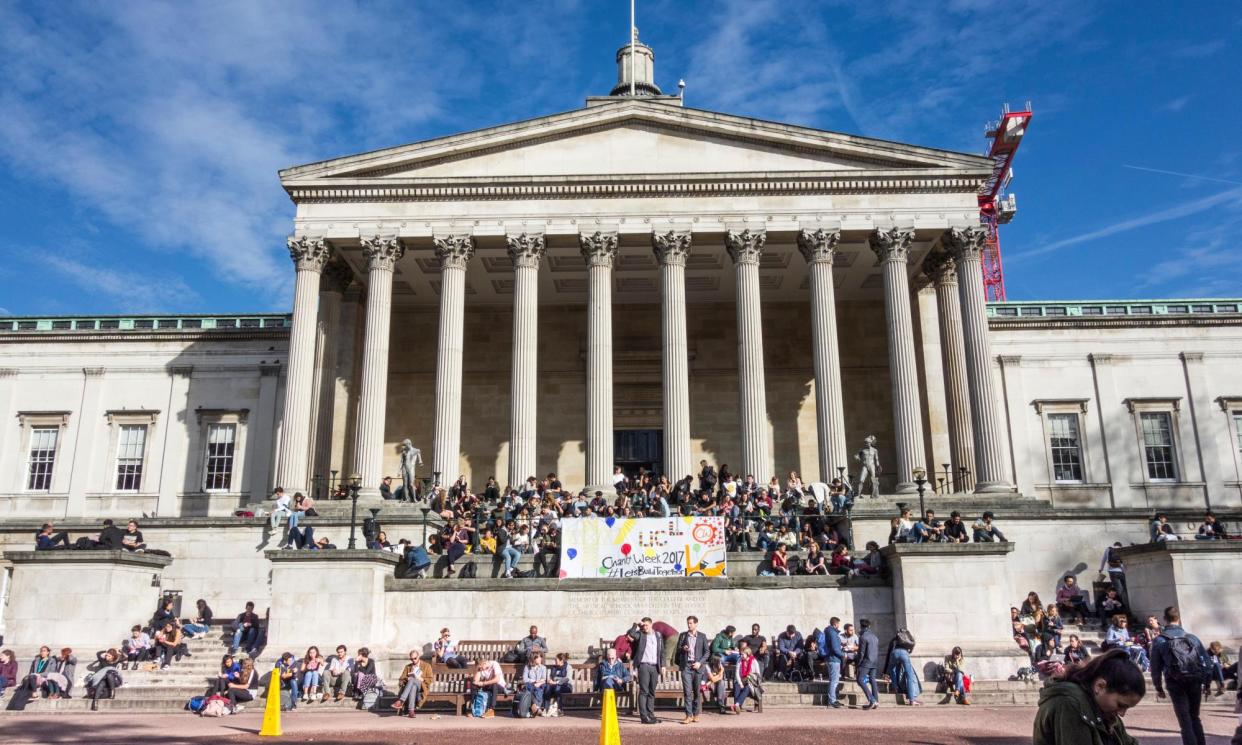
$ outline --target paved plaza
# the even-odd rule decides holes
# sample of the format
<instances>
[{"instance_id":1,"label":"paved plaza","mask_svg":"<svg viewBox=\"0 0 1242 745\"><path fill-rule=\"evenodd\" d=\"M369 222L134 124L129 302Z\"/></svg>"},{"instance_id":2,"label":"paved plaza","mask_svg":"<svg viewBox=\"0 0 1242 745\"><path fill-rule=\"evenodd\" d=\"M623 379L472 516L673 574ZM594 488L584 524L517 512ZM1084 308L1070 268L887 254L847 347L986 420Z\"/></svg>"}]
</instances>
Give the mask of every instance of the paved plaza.
<instances>
[{"instance_id":1,"label":"paved plaza","mask_svg":"<svg viewBox=\"0 0 1242 745\"><path fill-rule=\"evenodd\" d=\"M877 711L802 709L736 716L705 715L697 726L681 726L675 712L662 712L660 726L641 726L636 719L621 717L622 742L650 745L744 741L778 741L784 745L878 745L882 743L919 743L925 745L1017 745L1030 742L1034 707L990 707L926 706L921 708L885 707ZM373 716L357 712L301 713L283 716L283 738L262 738L263 742L390 743L397 745L428 745L446 740L503 742L509 745L579 745L598 741L598 717L572 716L523 722L504 717L490 720L424 715L413 721L395 716ZM207 719L183 713L151 715L115 714L0 717L0 740L10 745L90 742L96 745L164 745L256 742L262 715L260 706L233 717ZM1175 745L1180 742L1171 707L1149 697L1126 717L1127 729L1143 745ZM1203 719L1209 745L1225 745L1238 722L1229 705L1216 702L1204 707Z\"/></svg>"}]
</instances>

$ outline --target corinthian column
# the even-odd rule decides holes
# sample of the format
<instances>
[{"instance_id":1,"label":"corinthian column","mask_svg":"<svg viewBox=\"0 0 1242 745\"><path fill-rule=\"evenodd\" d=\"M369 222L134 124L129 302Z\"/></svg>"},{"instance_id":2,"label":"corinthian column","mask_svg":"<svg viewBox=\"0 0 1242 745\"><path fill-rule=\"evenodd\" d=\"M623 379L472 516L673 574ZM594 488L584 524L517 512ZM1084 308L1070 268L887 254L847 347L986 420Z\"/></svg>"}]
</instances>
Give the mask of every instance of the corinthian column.
<instances>
[{"instance_id":1,"label":"corinthian column","mask_svg":"<svg viewBox=\"0 0 1242 745\"><path fill-rule=\"evenodd\" d=\"M833 265L841 235L840 230L829 232L820 229L813 232L801 230L798 236L799 249L808 263L812 305L813 354L815 379L818 445L821 481L830 482L835 476L835 467L848 465L847 460L839 350L834 298Z\"/></svg>"},{"instance_id":2,"label":"corinthian column","mask_svg":"<svg viewBox=\"0 0 1242 745\"><path fill-rule=\"evenodd\" d=\"M961 308L967 376L969 383L976 468L976 492L1002 492L1013 490L1005 465L1005 433L1001 426L991 365L992 356L989 342L984 289L981 282L981 254L985 245L986 233L980 226L962 229L952 228L945 235L944 242L954 257L962 279L958 286Z\"/></svg>"},{"instance_id":3,"label":"corinthian column","mask_svg":"<svg viewBox=\"0 0 1242 745\"><path fill-rule=\"evenodd\" d=\"M688 380L688 345L686 320L685 267L692 243L691 232L670 232L652 235L653 250L660 264L661 292L664 472L672 482L691 474L690 447L690 422Z\"/></svg>"},{"instance_id":4,"label":"corinthian column","mask_svg":"<svg viewBox=\"0 0 1242 745\"><path fill-rule=\"evenodd\" d=\"M476 248L472 235L455 235L435 239L435 251L441 267L441 289L436 384L434 444L434 470L440 472L442 483L452 483L458 476L460 460L460 442L462 391L462 361L463 353L465 282L466 267Z\"/></svg>"},{"instance_id":5,"label":"corinthian column","mask_svg":"<svg viewBox=\"0 0 1242 745\"><path fill-rule=\"evenodd\" d=\"M291 494L297 491L307 492L310 484L308 470L310 458L311 418L311 399L315 362L315 349L320 275L332 252L323 238L288 238L288 248L296 269L293 321L290 336L285 406L283 412L277 476L277 485L282 486Z\"/></svg>"},{"instance_id":6,"label":"corinthian column","mask_svg":"<svg viewBox=\"0 0 1242 745\"><path fill-rule=\"evenodd\" d=\"M353 271L345 262L328 262L323 271L320 286L316 361L311 403L312 439L312 477L316 475L326 476L331 468L332 432L335 410L335 401L338 331L343 293L353 279Z\"/></svg>"},{"instance_id":7,"label":"corinthian column","mask_svg":"<svg viewBox=\"0 0 1242 745\"><path fill-rule=\"evenodd\" d=\"M741 232L730 231L726 232L726 246L735 266L736 292L736 315L738 334L738 380L743 471L763 483L773 475L767 418L759 277L759 264L766 240L766 233L762 231L753 233L748 229Z\"/></svg>"},{"instance_id":8,"label":"corinthian column","mask_svg":"<svg viewBox=\"0 0 1242 745\"><path fill-rule=\"evenodd\" d=\"M882 263L889 358L889 371L892 388L898 483L896 493L914 492L913 474L916 468L926 468L921 427L921 408L910 305L910 295L907 269L909 249L913 239L913 230L894 229L888 230L874 230L869 239L870 247Z\"/></svg>"},{"instance_id":9,"label":"corinthian column","mask_svg":"<svg viewBox=\"0 0 1242 745\"><path fill-rule=\"evenodd\" d=\"M613 389L612 366L612 274L618 239L617 234L596 232L592 235L580 235L580 248L588 266L589 291L588 308L587 412L586 481L590 488L611 488L613 465Z\"/></svg>"},{"instance_id":10,"label":"corinthian column","mask_svg":"<svg viewBox=\"0 0 1242 745\"><path fill-rule=\"evenodd\" d=\"M948 476L955 492L968 490L973 482L975 465L970 399L958 288L958 280L955 261L949 254L941 252L928 256L923 263L923 271L933 282L936 294L943 366L946 382L949 434L952 472ZM963 466L971 473L965 476L961 475Z\"/></svg>"},{"instance_id":11,"label":"corinthian column","mask_svg":"<svg viewBox=\"0 0 1242 745\"><path fill-rule=\"evenodd\" d=\"M509 463L508 484L517 487L528 477L534 475L536 461L538 280L540 262L545 252L545 240L542 234L523 234L507 237L508 252L514 266L514 290Z\"/></svg>"},{"instance_id":12,"label":"corinthian column","mask_svg":"<svg viewBox=\"0 0 1242 745\"><path fill-rule=\"evenodd\" d=\"M378 501L382 473L385 430L392 287L395 264L404 255L405 246L398 238L377 236L361 240L363 252L368 261L368 279L362 367L358 400L357 426L353 464L361 480L360 496L367 501Z\"/></svg>"}]
</instances>

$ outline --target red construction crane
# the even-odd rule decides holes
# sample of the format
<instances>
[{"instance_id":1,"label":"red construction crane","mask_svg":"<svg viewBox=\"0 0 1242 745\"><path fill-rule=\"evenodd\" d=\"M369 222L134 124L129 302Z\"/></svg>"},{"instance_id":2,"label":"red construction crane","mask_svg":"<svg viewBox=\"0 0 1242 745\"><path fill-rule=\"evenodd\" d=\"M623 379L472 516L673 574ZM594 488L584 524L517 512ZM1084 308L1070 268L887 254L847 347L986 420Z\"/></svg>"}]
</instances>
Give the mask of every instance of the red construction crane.
<instances>
[{"instance_id":1,"label":"red construction crane","mask_svg":"<svg viewBox=\"0 0 1242 745\"><path fill-rule=\"evenodd\" d=\"M1032 115L1029 101L1024 111L1010 112L1007 104L1004 108L1001 119L989 126L985 134L991 141L988 157L993 161L992 173L978 197L981 222L987 231L986 244L982 259L983 280L988 301L1005 301L1005 293L998 227L1010 221L1016 213L1016 200L1013 194L1003 193L1012 177L1011 166L1017 150L1025 133Z\"/></svg>"}]
</instances>

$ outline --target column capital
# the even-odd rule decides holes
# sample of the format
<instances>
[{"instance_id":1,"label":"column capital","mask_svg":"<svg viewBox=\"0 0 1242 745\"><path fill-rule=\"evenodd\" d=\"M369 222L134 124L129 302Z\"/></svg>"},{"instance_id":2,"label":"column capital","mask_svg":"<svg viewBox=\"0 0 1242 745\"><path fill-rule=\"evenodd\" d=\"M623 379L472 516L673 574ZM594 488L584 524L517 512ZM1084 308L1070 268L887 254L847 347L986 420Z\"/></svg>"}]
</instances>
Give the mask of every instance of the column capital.
<instances>
[{"instance_id":1,"label":"column capital","mask_svg":"<svg viewBox=\"0 0 1242 745\"><path fill-rule=\"evenodd\" d=\"M290 236L287 240L288 251L297 271L306 271L321 272L332 255L332 249L323 237L299 236L301 237Z\"/></svg>"},{"instance_id":2,"label":"column capital","mask_svg":"<svg viewBox=\"0 0 1242 745\"><path fill-rule=\"evenodd\" d=\"M914 231L910 229L894 228L886 230L876 228L869 236L868 240L870 248L881 262L890 261L899 261L903 263L907 261L910 247L913 241Z\"/></svg>"},{"instance_id":3,"label":"column capital","mask_svg":"<svg viewBox=\"0 0 1242 745\"><path fill-rule=\"evenodd\" d=\"M984 228L976 226L961 228L954 227L947 230L942 238L943 244L956 261L971 260L979 260L986 244L987 232Z\"/></svg>"},{"instance_id":4,"label":"column capital","mask_svg":"<svg viewBox=\"0 0 1242 745\"><path fill-rule=\"evenodd\" d=\"M323 269L319 291L343 294L354 278L353 269L343 261L329 261Z\"/></svg>"},{"instance_id":5,"label":"column capital","mask_svg":"<svg viewBox=\"0 0 1242 745\"><path fill-rule=\"evenodd\" d=\"M955 259L945 251L930 253L923 261L922 268L924 275L932 281L937 287L948 284L956 284L958 280Z\"/></svg>"},{"instance_id":6,"label":"column capital","mask_svg":"<svg viewBox=\"0 0 1242 745\"><path fill-rule=\"evenodd\" d=\"M740 232L728 230L725 237L727 251L735 264L750 264L759 265L766 241L766 231L759 231L753 232L748 228Z\"/></svg>"},{"instance_id":7,"label":"column capital","mask_svg":"<svg viewBox=\"0 0 1242 745\"><path fill-rule=\"evenodd\" d=\"M618 241L618 234L614 232L603 232L597 231L591 235L579 234L580 249L583 256L589 266L602 266L611 268L614 262Z\"/></svg>"},{"instance_id":8,"label":"column capital","mask_svg":"<svg viewBox=\"0 0 1242 745\"><path fill-rule=\"evenodd\" d=\"M812 232L804 229L799 231L797 238L798 247L808 264L821 263L833 264L841 236L841 230L826 231L821 228Z\"/></svg>"},{"instance_id":9,"label":"column capital","mask_svg":"<svg viewBox=\"0 0 1242 745\"><path fill-rule=\"evenodd\" d=\"M364 237L361 241L363 252L368 260L368 270L394 271L395 263L404 255L406 249L404 243L396 236L387 237L376 235L368 238Z\"/></svg>"},{"instance_id":10,"label":"column capital","mask_svg":"<svg viewBox=\"0 0 1242 745\"><path fill-rule=\"evenodd\" d=\"M475 241L473 236L468 234L458 234L434 237L435 253L440 263L441 269L458 268L464 269L473 255L475 248Z\"/></svg>"},{"instance_id":11,"label":"column capital","mask_svg":"<svg viewBox=\"0 0 1242 745\"><path fill-rule=\"evenodd\" d=\"M507 251L515 268L528 267L538 268L546 250L545 234L541 233L535 233L529 234L524 232L516 236L510 235L506 236Z\"/></svg>"},{"instance_id":12,"label":"column capital","mask_svg":"<svg viewBox=\"0 0 1242 745\"><path fill-rule=\"evenodd\" d=\"M653 232L651 236L653 251L661 265L676 266L685 266L692 247L692 235L690 231L678 231L670 230L665 233Z\"/></svg>"}]
</instances>

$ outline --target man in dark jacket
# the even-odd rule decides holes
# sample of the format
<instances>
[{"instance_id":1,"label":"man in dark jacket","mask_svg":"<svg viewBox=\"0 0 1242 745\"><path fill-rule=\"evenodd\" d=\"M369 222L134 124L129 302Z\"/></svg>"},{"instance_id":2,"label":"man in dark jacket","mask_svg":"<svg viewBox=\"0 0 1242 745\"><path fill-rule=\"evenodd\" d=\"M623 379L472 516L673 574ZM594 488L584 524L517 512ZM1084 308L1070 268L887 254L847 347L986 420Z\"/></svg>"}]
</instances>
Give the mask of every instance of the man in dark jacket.
<instances>
[{"instance_id":1,"label":"man in dark jacket","mask_svg":"<svg viewBox=\"0 0 1242 745\"><path fill-rule=\"evenodd\" d=\"M838 690L840 682L842 665L844 658L844 653L840 637L840 618L833 616L825 630L825 645L823 649L829 679L828 688L828 705L833 708L843 708L843 704L838 699Z\"/></svg>"},{"instance_id":2,"label":"man in dark jacket","mask_svg":"<svg viewBox=\"0 0 1242 745\"><path fill-rule=\"evenodd\" d=\"M680 670L683 690L685 717L681 724L696 722L702 707L701 682L707 667L709 644L705 634L697 631L698 618L690 615L687 619L687 631L681 633L678 639L675 661Z\"/></svg>"},{"instance_id":3,"label":"man in dark jacket","mask_svg":"<svg viewBox=\"0 0 1242 745\"><path fill-rule=\"evenodd\" d=\"M1209 668L1207 654L1200 640L1182 628L1179 608L1170 605L1164 612L1166 626L1153 642L1151 652L1151 675L1158 699L1170 698L1179 724L1183 745L1205 745L1205 736L1200 716L1202 690Z\"/></svg>"},{"instance_id":4,"label":"man in dark jacket","mask_svg":"<svg viewBox=\"0 0 1242 745\"><path fill-rule=\"evenodd\" d=\"M871 629L871 623L869 619L860 619L859 624L860 631L859 640L859 647L857 655L858 665L858 681L869 703L863 709L870 710L878 707L878 688L876 682L876 678L878 666L879 642L877 637Z\"/></svg>"},{"instance_id":5,"label":"man in dark jacket","mask_svg":"<svg viewBox=\"0 0 1242 745\"><path fill-rule=\"evenodd\" d=\"M106 519L103 524L104 526L100 533L98 543L101 548L107 550L122 550L124 547L124 531L117 527L111 519Z\"/></svg>"},{"instance_id":6,"label":"man in dark jacket","mask_svg":"<svg viewBox=\"0 0 1242 745\"><path fill-rule=\"evenodd\" d=\"M657 724L659 720L655 716L655 691L659 680L662 651L662 636L653 629L651 617L645 617L627 633L632 646L634 667L637 671L639 687L638 705L641 721L645 724Z\"/></svg>"}]
</instances>

